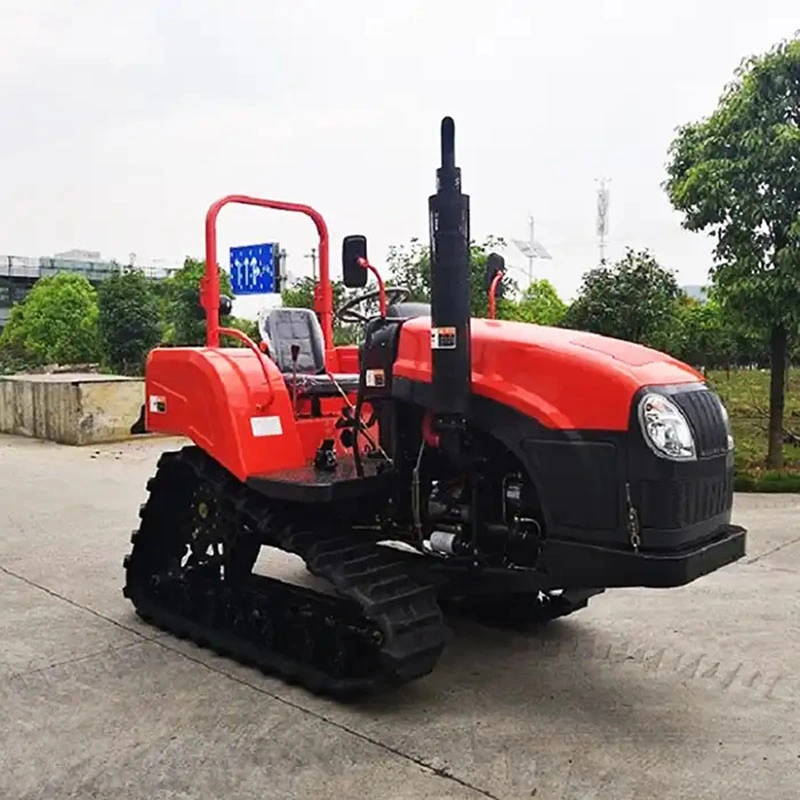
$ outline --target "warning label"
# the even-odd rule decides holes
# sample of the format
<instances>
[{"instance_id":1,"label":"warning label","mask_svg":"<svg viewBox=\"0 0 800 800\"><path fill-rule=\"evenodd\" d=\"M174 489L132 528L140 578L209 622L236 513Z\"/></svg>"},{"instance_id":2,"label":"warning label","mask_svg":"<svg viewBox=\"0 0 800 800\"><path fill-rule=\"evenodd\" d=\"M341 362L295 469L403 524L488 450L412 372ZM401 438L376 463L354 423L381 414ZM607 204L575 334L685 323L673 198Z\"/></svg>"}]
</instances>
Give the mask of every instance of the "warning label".
<instances>
[{"instance_id":1,"label":"warning label","mask_svg":"<svg viewBox=\"0 0 800 800\"><path fill-rule=\"evenodd\" d=\"M166 413L166 398L162 396L150 395L149 398L149 411L152 413Z\"/></svg>"},{"instance_id":2,"label":"warning label","mask_svg":"<svg viewBox=\"0 0 800 800\"><path fill-rule=\"evenodd\" d=\"M431 345L432 349L455 349L457 344L456 327L431 328Z\"/></svg>"},{"instance_id":3,"label":"warning label","mask_svg":"<svg viewBox=\"0 0 800 800\"><path fill-rule=\"evenodd\" d=\"M365 379L367 387L374 388L381 388L386 386L384 369L372 369L366 371Z\"/></svg>"}]
</instances>

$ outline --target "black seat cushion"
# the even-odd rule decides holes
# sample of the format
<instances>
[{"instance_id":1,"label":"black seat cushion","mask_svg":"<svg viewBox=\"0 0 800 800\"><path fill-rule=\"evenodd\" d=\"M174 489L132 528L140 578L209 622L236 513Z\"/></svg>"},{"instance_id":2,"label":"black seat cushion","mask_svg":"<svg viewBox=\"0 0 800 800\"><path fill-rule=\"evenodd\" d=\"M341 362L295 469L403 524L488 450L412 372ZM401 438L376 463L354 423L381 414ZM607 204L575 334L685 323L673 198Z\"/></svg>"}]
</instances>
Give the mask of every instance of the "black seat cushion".
<instances>
[{"instance_id":1,"label":"black seat cushion","mask_svg":"<svg viewBox=\"0 0 800 800\"><path fill-rule=\"evenodd\" d=\"M341 394L336 384L346 393L356 392L358 388L359 378L358 374L334 374L335 384L327 374L302 374L298 373L296 378L291 374L284 374L284 381L290 392L296 387L298 395L305 396L328 397L340 397Z\"/></svg>"},{"instance_id":2,"label":"black seat cushion","mask_svg":"<svg viewBox=\"0 0 800 800\"><path fill-rule=\"evenodd\" d=\"M291 356L291 345L298 345L300 349L296 367L297 373L310 374L318 373L325 368L324 353L324 341L320 324L314 310L303 308L277 308L270 311L264 321L264 331L267 335L270 355L283 373L290 373L295 369Z\"/></svg>"}]
</instances>

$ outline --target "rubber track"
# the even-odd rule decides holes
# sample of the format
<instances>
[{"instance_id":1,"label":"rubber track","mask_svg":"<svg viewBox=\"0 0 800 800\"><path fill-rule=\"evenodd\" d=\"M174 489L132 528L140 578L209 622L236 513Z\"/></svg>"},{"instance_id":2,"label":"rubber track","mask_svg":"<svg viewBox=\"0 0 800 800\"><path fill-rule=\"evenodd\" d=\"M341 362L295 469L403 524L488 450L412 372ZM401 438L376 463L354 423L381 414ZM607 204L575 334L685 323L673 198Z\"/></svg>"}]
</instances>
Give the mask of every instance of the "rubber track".
<instances>
[{"instance_id":1,"label":"rubber track","mask_svg":"<svg viewBox=\"0 0 800 800\"><path fill-rule=\"evenodd\" d=\"M323 519L314 526L299 528L283 515L272 513L266 499L231 476L195 446L161 456L156 474L148 483L149 499L140 510L141 526L131 537L135 547L125 561L127 580L123 593L133 602L140 616L157 627L248 665L254 665L291 683L298 683L316 693L345 697L381 690L420 678L432 671L444 647L445 624L433 587L409 576L402 559L393 558L390 550L353 532L331 529L331 521ZM179 476L188 468L196 485L210 485L236 520L237 532L301 557L311 573L328 581L341 599L337 601L327 595L270 578L253 575L223 601L218 596L208 598L212 606L224 601L229 612L237 601L251 611L261 602L274 607L276 603L299 608L312 617L306 636L319 631L319 616L338 615L338 622L363 639L358 645L374 652L373 669L365 674L339 676L269 649L216 624L204 625L193 616L182 615L156 601L136 577L148 553L136 558L139 546L152 556L155 549L167 547L168 533L163 526L177 499L170 476Z\"/></svg>"}]
</instances>

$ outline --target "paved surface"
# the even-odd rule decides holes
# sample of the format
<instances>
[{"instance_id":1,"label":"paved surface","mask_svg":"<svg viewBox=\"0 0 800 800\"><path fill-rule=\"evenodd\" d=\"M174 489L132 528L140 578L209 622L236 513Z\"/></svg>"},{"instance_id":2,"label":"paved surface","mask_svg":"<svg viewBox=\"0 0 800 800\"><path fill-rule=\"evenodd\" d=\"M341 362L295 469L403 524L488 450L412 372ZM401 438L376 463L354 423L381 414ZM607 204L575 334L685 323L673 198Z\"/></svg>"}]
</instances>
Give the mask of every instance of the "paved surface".
<instances>
[{"instance_id":1,"label":"paved surface","mask_svg":"<svg viewBox=\"0 0 800 800\"><path fill-rule=\"evenodd\" d=\"M616 590L593 600L589 608L531 638L454 620L447 649L434 675L397 693L351 707L322 700L151 629L137 620L121 593L121 561L159 451L173 443L160 441L80 449L0 436L0 798L319 798L542 798L560 800L655 798L796 799L800 786L800 497L739 496L735 518L751 530L747 559L680 590Z\"/></svg>"}]
</instances>

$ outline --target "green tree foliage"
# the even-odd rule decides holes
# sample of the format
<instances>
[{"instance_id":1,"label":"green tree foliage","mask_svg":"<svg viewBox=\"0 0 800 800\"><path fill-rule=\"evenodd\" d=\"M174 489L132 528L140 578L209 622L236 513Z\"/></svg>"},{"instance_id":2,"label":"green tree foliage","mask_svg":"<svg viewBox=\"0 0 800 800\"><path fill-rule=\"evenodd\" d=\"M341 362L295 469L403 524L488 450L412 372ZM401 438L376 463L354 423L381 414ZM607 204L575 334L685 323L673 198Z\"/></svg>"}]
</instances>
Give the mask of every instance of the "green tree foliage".
<instances>
[{"instance_id":1,"label":"green tree foliage","mask_svg":"<svg viewBox=\"0 0 800 800\"><path fill-rule=\"evenodd\" d=\"M315 281L313 277L305 276L283 289L281 293L282 305L286 307L292 307L313 308ZM338 281L332 281L332 288L334 309L338 308L350 295L354 297L355 293L349 293L343 283ZM358 290L359 293L368 291L367 286L362 290Z\"/></svg>"},{"instance_id":2,"label":"green tree foliage","mask_svg":"<svg viewBox=\"0 0 800 800\"><path fill-rule=\"evenodd\" d=\"M199 303L200 282L205 273L205 263L201 260L186 257L183 267L163 282L161 304L161 316L164 322L163 337L164 343L179 346L198 346L205 343L205 318L203 310ZM229 278L225 270L218 270L219 274L220 293L230 296L231 292ZM221 324L227 324L227 320L221 320Z\"/></svg>"},{"instance_id":3,"label":"green tree foliage","mask_svg":"<svg viewBox=\"0 0 800 800\"><path fill-rule=\"evenodd\" d=\"M573 303L563 319L564 326L627 340L664 350L672 350L675 345L676 304L681 293L673 273L661 267L648 250L636 251L628 248L624 258L610 266L603 265L588 272L584 277L579 297Z\"/></svg>"},{"instance_id":4,"label":"green tree foliage","mask_svg":"<svg viewBox=\"0 0 800 800\"><path fill-rule=\"evenodd\" d=\"M205 261L187 257L182 268L169 278L163 281L157 292L160 315L163 322L162 342L177 346L200 346L205 344L206 336L205 314L199 302L200 281L205 273ZM257 340L257 326L255 322L234 317L230 315L221 315L220 324L225 327L237 328ZM229 275L225 270L218 269L220 294L232 297L232 293ZM225 347L246 346L238 340L228 336L223 342Z\"/></svg>"},{"instance_id":5,"label":"green tree foliage","mask_svg":"<svg viewBox=\"0 0 800 800\"><path fill-rule=\"evenodd\" d=\"M103 281L98 288L99 330L104 361L106 366L121 374L132 375L142 375L147 354L159 341L160 330L159 309L152 282L148 281L140 270L128 269Z\"/></svg>"},{"instance_id":6,"label":"green tree foliage","mask_svg":"<svg viewBox=\"0 0 800 800\"><path fill-rule=\"evenodd\" d=\"M258 325L256 321L245 318L232 316L228 318L228 326L239 330L248 336L256 345L259 341L259 336ZM223 340L224 346L232 346L245 347L246 345L240 341L228 337Z\"/></svg>"},{"instance_id":7,"label":"green tree foliage","mask_svg":"<svg viewBox=\"0 0 800 800\"><path fill-rule=\"evenodd\" d=\"M563 320L568 309L567 305L561 300L552 284L547 279L539 279L532 282L522 293L513 313L513 318L525 322L548 326L558 326Z\"/></svg>"},{"instance_id":8,"label":"green tree foliage","mask_svg":"<svg viewBox=\"0 0 800 800\"><path fill-rule=\"evenodd\" d=\"M682 360L705 371L716 366L729 366L736 361L739 354L730 324L719 304L712 300L701 302L692 298L685 297L677 304L675 335L673 341L673 354Z\"/></svg>"},{"instance_id":9,"label":"green tree foliage","mask_svg":"<svg viewBox=\"0 0 800 800\"><path fill-rule=\"evenodd\" d=\"M410 240L409 245L390 246L388 256L386 260L386 281L392 285L405 287L410 293L408 301L413 302L430 302L430 255L429 248L421 243L419 239L415 237Z\"/></svg>"},{"instance_id":10,"label":"green tree foliage","mask_svg":"<svg viewBox=\"0 0 800 800\"><path fill-rule=\"evenodd\" d=\"M770 343L772 373L771 380L768 467L781 467L787 353L800 321L800 138L800 37L780 43L764 55L747 58L736 71L735 79L724 91L714 112L706 119L680 127L669 151L668 178L664 186L674 207L684 213L683 226L690 230L710 232L716 241L713 277L723 304L751 327L763 330Z\"/></svg>"},{"instance_id":11,"label":"green tree foliage","mask_svg":"<svg viewBox=\"0 0 800 800\"><path fill-rule=\"evenodd\" d=\"M678 358L703 370L724 368L728 370L735 366L766 366L768 362L762 339L758 332L745 326L716 299L716 291L712 291L710 298L705 302L682 296L677 305L676 330L672 352Z\"/></svg>"},{"instance_id":12,"label":"green tree foliage","mask_svg":"<svg viewBox=\"0 0 800 800\"><path fill-rule=\"evenodd\" d=\"M392 246L386 264L391 285L404 287L410 290L409 301L430 302L431 291L430 268L430 249L416 238L412 238L408 246ZM488 313L488 294L485 282L486 260L491 253L506 246L504 240L498 237L488 237L482 244L471 244L470 279L471 313L475 317L486 317ZM497 303L497 318L512 318L516 307L510 298L515 292L517 288L513 280L506 274L503 279L503 295Z\"/></svg>"},{"instance_id":13,"label":"green tree foliage","mask_svg":"<svg viewBox=\"0 0 800 800\"><path fill-rule=\"evenodd\" d=\"M98 307L96 291L85 277L72 273L60 273L38 280L24 300L12 308L10 317L0 336L0 347L6 360L28 366L37 366L50 363L68 364L94 362L99 358Z\"/></svg>"}]
</instances>

